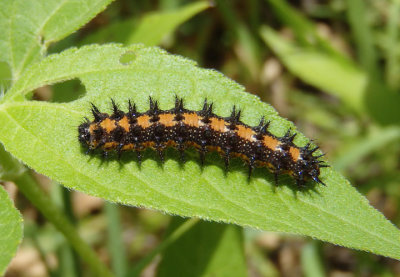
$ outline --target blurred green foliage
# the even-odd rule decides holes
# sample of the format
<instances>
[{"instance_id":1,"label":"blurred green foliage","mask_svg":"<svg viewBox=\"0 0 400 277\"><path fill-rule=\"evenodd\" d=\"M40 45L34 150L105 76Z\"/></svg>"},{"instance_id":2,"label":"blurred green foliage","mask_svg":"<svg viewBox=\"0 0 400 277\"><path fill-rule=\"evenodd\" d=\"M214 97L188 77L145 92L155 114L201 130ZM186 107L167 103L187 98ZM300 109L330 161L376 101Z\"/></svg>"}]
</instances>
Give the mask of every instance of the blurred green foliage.
<instances>
[{"instance_id":1,"label":"blurred green foliage","mask_svg":"<svg viewBox=\"0 0 400 277\"><path fill-rule=\"evenodd\" d=\"M341 170L363 194L368 196L372 204L399 227L400 221L400 107L400 39L399 35L400 19L400 2L395 0L373 1L354 0L310 1L253 0L247 1L216 0L212 8L203 11L182 25L161 26L171 30L170 34L161 38L159 44L170 52L189 57L197 61L201 66L217 69L245 86L247 91L257 94L265 101L272 104L280 113L296 123L299 128L310 137L314 137L336 169ZM191 2L179 0L139 1L119 0L114 2L81 30L52 45L49 51L58 52L72 46L113 41L128 43L135 40L130 29L156 23L155 14L174 15L177 9ZM338 268L358 274L362 273L391 276L398 275L398 263L364 253L350 252L351 259L345 260L340 258L341 253L331 246L322 246L318 243L307 244L302 252L291 249L300 256L305 276L315 276ZM249 268L261 276L276 276L285 273L284 265L279 264L285 243L291 244L291 238L281 237L284 242L278 248L258 233L247 229L245 242ZM148 222L154 215L140 216L144 211L132 211L121 208L117 213L131 220L133 225L123 227L135 230L136 238L142 238L132 242L122 260L137 260L145 256L147 250L146 237L158 240L167 223L166 216L162 216L153 222ZM49 94L39 89L34 97L59 102L68 102L84 91L77 80L64 83L52 86ZM27 222L27 228L36 232L26 232L27 242L39 245L51 245L50 249L42 249L44 254L60 248L60 240L54 242L54 231L48 225L40 226L35 222ZM8 64L0 63L0 86L7 88L13 80ZM90 215L78 223L86 230L93 226L104 215ZM126 262L114 263L121 277L127 270ZM116 212L108 207L108 220L116 220ZM102 248L102 239L92 235L93 243ZM114 232L120 233L118 218ZM76 91L76 95L71 99L70 89ZM148 44L158 44L150 37ZM98 229L105 233L107 228L103 226ZM50 264L47 269L52 272Z\"/></svg>"}]
</instances>

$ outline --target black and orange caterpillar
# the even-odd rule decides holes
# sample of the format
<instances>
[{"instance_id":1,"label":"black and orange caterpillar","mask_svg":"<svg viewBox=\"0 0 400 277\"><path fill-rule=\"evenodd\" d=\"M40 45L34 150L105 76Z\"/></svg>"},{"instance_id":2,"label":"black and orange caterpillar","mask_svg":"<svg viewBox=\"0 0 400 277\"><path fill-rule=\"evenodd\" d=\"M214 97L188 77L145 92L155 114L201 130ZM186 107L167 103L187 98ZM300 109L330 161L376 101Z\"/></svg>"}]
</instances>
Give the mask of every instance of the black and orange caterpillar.
<instances>
[{"instance_id":1,"label":"black and orange caterpillar","mask_svg":"<svg viewBox=\"0 0 400 277\"><path fill-rule=\"evenodd\" d=\"M89 152L99 149L103 152L103 156L107 156L111 151L116 151L119 157L124 151L136 151L139 163L141 159L141 152L149 147L157 151L163 163L164 160L164 151L166 147L173 147L179 151L183 162L186 147L194 147L200 154L201 165L203 165L206 151L216 151L224 157L226 170L228 168L231 157L239 157L249 165L248 177L255 167L266 167L273 172L276 185L280 174L288 174L293 177L299 187L303 187L309 179L324 185L320 178L320 169L328 166L318 159L323 155L316 156L312 155L319 147L312 147L310 142L301 148L293 143L296 133L292 134L290 130L282 137L277 137L268 131L269 123L262 118L259 125L254 127L249 126L240 121L240 113L234 106L230 117L222 117L213 113L213 103L209 104L205 99L203 109L196 111L189 110L184 108L183 99L176 97L174 109L162 110L158 108L158 102L150 98L150 109L142 113L137 111L136 105L128 101L128 112L121 111L112 99L113 114L101 113L93 103L91 111L95 120L91 121L87 118L78 128L80 142Z\"/></svg>"}]
</instances>

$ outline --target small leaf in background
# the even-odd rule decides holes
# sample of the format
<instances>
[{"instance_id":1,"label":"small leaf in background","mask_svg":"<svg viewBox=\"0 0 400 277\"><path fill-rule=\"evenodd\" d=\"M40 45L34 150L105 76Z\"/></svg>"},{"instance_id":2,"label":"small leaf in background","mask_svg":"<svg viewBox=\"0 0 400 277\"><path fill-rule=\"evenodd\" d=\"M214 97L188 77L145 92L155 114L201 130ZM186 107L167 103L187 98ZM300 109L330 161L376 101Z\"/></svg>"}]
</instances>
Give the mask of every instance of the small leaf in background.
<instances>
[{"instance_id":1,"label":"small leaf in background","mask_svg":"<svg viewBox=\"0 0 400 277\"><path fill-rule=\"evenodd\" d=\"M157 277L168 276L191 276L195 277L206 276L247 276L247 268L244 254L242 229L236 226L200 221L169 247L162 253L162 259L158 268ZM183 221L182 219L175 217L172 222L173 225Z\"/></svg>"},{"instance_id":2,"label":"small leaf in background","mask_svg":"<svg viewBox=\"0 0 400 277\"><path fill-rule=\"evenodd\" d=\"M50 16L45 17L42 26L41 34L44 38L44 44L47 48L52 43L60 40L71 34L80 28L92 19L99 13L105 9L114 0L94 0L78 1L68 0L64 1L54 0L41 0L44 8L43 10Z\"/></svg>"},{"instance_id":3,"label":"small leaf in background","mask_svg":"<svg viewBox=\"0 0 400 277\"><path fill-rule=\"evenodd\" d=\"M158 12L151 14L147 14L139 23L134 29L127 40L125 44L143 43L147 46L153 46L158 45L165 36L170 33L178 27L181 24L198 13L210 7L210 2L206 1L199 1L178 9L174 11L170 11Z\"/></svg>"},{"instance_id":4,"label":"small leaf in background","mask_svg":"<svg viewBox=\"0 0 400 277\"><path fill-rule=\"evenodd\" d=\"M396 108L400 100L400 94L391 90L376 76L369 77L368 73L360 69L350 60L344 56L311 46L300 46L283 38L271 28L265 26L260 29L260 34L266 43L280 59L290 72L301 79L305 82L316 87L321 90L337 97L345 104L360 114L368 114L378 122L385 125L398 123L400 119L400 109Z\"/></svg>"},{"instance_id":5,"label":"small leaf in background","mask_svg":"<svg viewBox=\"0 0 400 277\"><path fill-rule=\"evenodd\" d=\"M147 110L149 94L158 100L162 109L169 109L173 106L175 93L185 99L187 108L199 110L205 98L215 103L215 112L222 116L228 116L234 104L243 110L243 122L254 126L263 115L272 121L270 132L282 136L293 124L278 116L274 109L261 101L255 96L245 92L242 87L215 71L198 68L194 62L175 55L170 55L158 48L135 45L128 47L110 44L103 46L94 45L65 51L60 54L49 56L37 65L32 66L10 91L12 98L38 87L67 79L80 78L87 91L86 96L66 104L55 104L43 102L5 102L0 107L0 138L6 149L29 166L70 188L112 201L135 206L147 207L182 216L196 217L268 230L301 234L349 247L360 249L395 258L400 258L400 231L378 212L338 173L331 168L323 170L321 177L327 187L317 186L311 191L294 191L291 178L282 178L280 186L275 187L272 174L265 169L257 169L249 184L246 169L237 159L228 174L224 175L223 160L209 154L205 167L201 170L196 153L188 150L188 161L183 168L179 165L178 156L175 151L169 151L166 163L160 168L153 152L147 152L147 157L140 168L135 160L128 154L123 158L123 165L114 159L103 163L99 157L91 158L83 153L77 138L77 127L86 115L90 117L90 102L96 104L101 111L110 111L110 100L111 96L125 111L128 99L134 100L141 112ZM303 146L309 140L298 132L295 143ZM129 52L130 58L129 62L121 63L121 57Z\"/></svg>"},{"instance_id":6,"label":"small leaf in background","mask_svg":"<svg viewBox=\"0 0 400 277\"><path fill-rule=\"evenodd\" d=\"M133 18L112 23L96 32L90 34L80 43L81 45L93 43L119 42L127 45L135 43L142 43L148 46L152 46L159 45L164 37L176 30L178 26L197 14L211 6L210 2L200 1L175 9L177 10L160 11L149 13L140 18Z\"/></svg>"},{"instance_id":7,"label":"small leaf in background","mask_svg":"<svg viewBox=\"0 0 400 277\"><path fill-rule=\"evenodd\" d=\"M2 277L6 269L11 260L14 256L20 243L21 243L23 235L23 228L22 217L18 210L14 206L14 205L9 196L2 186L0 186L0 254L0 274Z\"/></svg>"},{"instance_id":8,"label":"small leaf in background","mask_svg":"<svg viewBox=\"0 0 400 277\"><path fill-rule=\"evenodd\" d=\"M367 75L350 62L338 57L310 47L302 47L284 39L271 28L264 26L260 32L262 37L266 43L276 54L292 73L304 81L320 89L337 97L350 107L357 111L361 111L365 109L364 99L368 81Z\"/></svg>"}]
</instances>

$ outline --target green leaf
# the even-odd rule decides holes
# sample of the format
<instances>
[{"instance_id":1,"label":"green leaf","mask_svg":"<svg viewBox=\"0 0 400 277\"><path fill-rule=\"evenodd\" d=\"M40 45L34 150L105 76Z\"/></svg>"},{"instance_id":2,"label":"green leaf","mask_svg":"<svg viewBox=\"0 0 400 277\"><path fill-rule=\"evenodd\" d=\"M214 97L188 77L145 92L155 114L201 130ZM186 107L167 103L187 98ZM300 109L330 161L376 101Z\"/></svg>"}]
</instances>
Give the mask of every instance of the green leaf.
<instances>
[{"instance_id":1,"label":"green leaf","mask_svg":"<svg viewBox=\"0 0 400 277\"><path fill-rule=\"evenodd\" d=\"M247 269L244 255L242 229L236 226L220 224L209 222L201 221L188 231L173 244L163 252L162 259L158 267L158 277L167 276L247 276ZM174 218L173 224L177 226L176 222L183 220L179 218Z\"/></svg>"},{"instance_id":2,"label":"green leaf","mask_svg":"<svg viewBox=\"0 0 400 277\"><path fill-rule=\"evenodd\" d=\"M96 16L99 13L105 9L114 0L93 0L85 1L63 0L64 1L56 0L49 1L47 0L42 0L45 5L47 10L52 14L44 18L46 19L42 25L42 34L44 39L44 43L47 47L51 43L58 41L73 33Z\"/></svg>"},{"instance_id":3,"label":"green leaf","mask_svg":"<svg viewBox=\"0 0 400 277\"><path fill-rule=\"evenodd\" d=\"M331 168L322 170L321 177L327 186L317 185L308 191L296 191L290 177L281 177L280 186L274 186L274 176L265 169L257 169L251 180L247 182L247 169L239 160L234 160L229 174L225 174L223 160L212 154L207 156L206 165L202 170L195 151L188 151L186 165L180 166L178 153L172 150L167 153L168 158L163 166L158 165L156 153L148 151L141 167L131 155L126 154L121 162L114 160L103 162L101 157L91 157L84 154L77 139L77 127L86 115L90 117L90 102L96 104L101 111L110 111L110 100L111 96L126 111L128 98L134 101L141 112L147 110L149 95L159 100L162 109L170 109L174 104L175 93L184 98L187 108L199 110L205 98L215 103L215 112L222 116L229 116L233 104L242 109L243 121L250 125L256 125L262 115L272 121L270 131L281 137L293 124L280 117L272 107L260 101L258 97L248 93L239 85L215 71L198 68L194 62L158 49L134 45L130 47L109 44L104 46L90 46L79 49L70 49L60 54L49 56L40 63L31 67L12 88L0 107L0 140L7 150L40 173L44 174L70 188L119 203L156 209L168 213L230 223L267 230L302 234L348 247L360 249L399 259L400 255L400 231L378 212L338 173ZM80 78L88 93L78 100L64 104L29 101L19 102L10 101L37 87L72 78ZM294 143L300 146L307 144L308 140L299 132Z\"/></svg>"},{"instance_id":4,"label":"green leaf","mask_svg":"<svg viewBox=\"0 0 400 277\"><path fill-rule=\"evenodd\" d=\"M14 207L13 203L9 197L7 192L0 185L0 254L0 276L3 276L8 265L13 257L14 257L18 247L22 240L23 234L23 221L21 215L18 210Z\"/></svg>"},{"instance_id":5,"label":"green leaf","mask_svg":"<svg viewBox=\"0 0 400 277\"><path fill-rule=\"evenodd\" d=\"M198 2L192 3L175 10L169 11L159 11L146 14L141 19L134 18L109 24L98 31L88 35L82 42L82 45L87 44L94 43L117 42L127 44L142 43L148 46L154 46L160 44L163 38L175 30L180 25L192 17L211 6L209 2L203 1Z\"/></svg>"},{"instance_id":6,"label":"green leaf","mask_svg":"<svg viewBox=\"0 0 400 277\"><path fill-rule=\"evenodd\" d=\"M22 71L32 63L39 60L45 52L48 45L69 35L91 19L98 13L104 9L112 0L96 0L82 1L66 0L62 1L58 0L38 0L32 1L18 0L8 1L0 1L0 29L3 33L0 37L0 60L8 63L12 70L13 81L18 79Z\"/></svg>"},{"instance_id":7,"label":"green leaf","mask_svg":"<svg viewBox=\"0 0 400 277\"><path fill-rule=\"evenodd\" d=\"M174 11L157 12L148 14L141 20L127 40L127 44L139 43L143 43L148 46L154 46L159 44L164 37L175 29L181 24L195 15L211 6L208 1L202 1L200 2L193 3L181 8Z\"/></svg>"},{"instance_id":8,"label":"green leaf","mask_svg":"<svg viewBox=\"0 0 400 277\"><path fill-rule=\"evenodd\" d=\"M275 31L265 26L261 30L261 36L269 47L277 54L280 59L290 71L304 81L341 99L345 104L358 111L365 109L364 99L368 80L367 75L355 66L349 61L336 55L330 54L312 47L301 47L282 38Z\"/></svg>"}]
</instances>

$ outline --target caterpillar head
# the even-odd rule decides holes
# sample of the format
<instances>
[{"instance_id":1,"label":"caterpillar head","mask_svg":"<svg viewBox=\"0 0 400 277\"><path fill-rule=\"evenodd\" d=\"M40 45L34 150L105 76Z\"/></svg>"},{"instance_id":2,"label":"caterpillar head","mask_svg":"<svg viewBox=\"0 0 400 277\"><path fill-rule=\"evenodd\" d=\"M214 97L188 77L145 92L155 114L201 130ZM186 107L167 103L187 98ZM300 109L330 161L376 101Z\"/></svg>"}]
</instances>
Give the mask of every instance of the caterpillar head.
<instances>
[{"instance_id":1,"label":"caterpillar head","mask_svg":"<svg viewBox=\"0 0 400 277\"><path fill-rule=\"evenodd\" d=\"M90 123L89 122L85 122L80 125L79 124L78 131L79 135L78 136L79 141L83 147L89 148L91 144L91 136L89 128L90 127Z\"/></svg>"}]
</instances>

